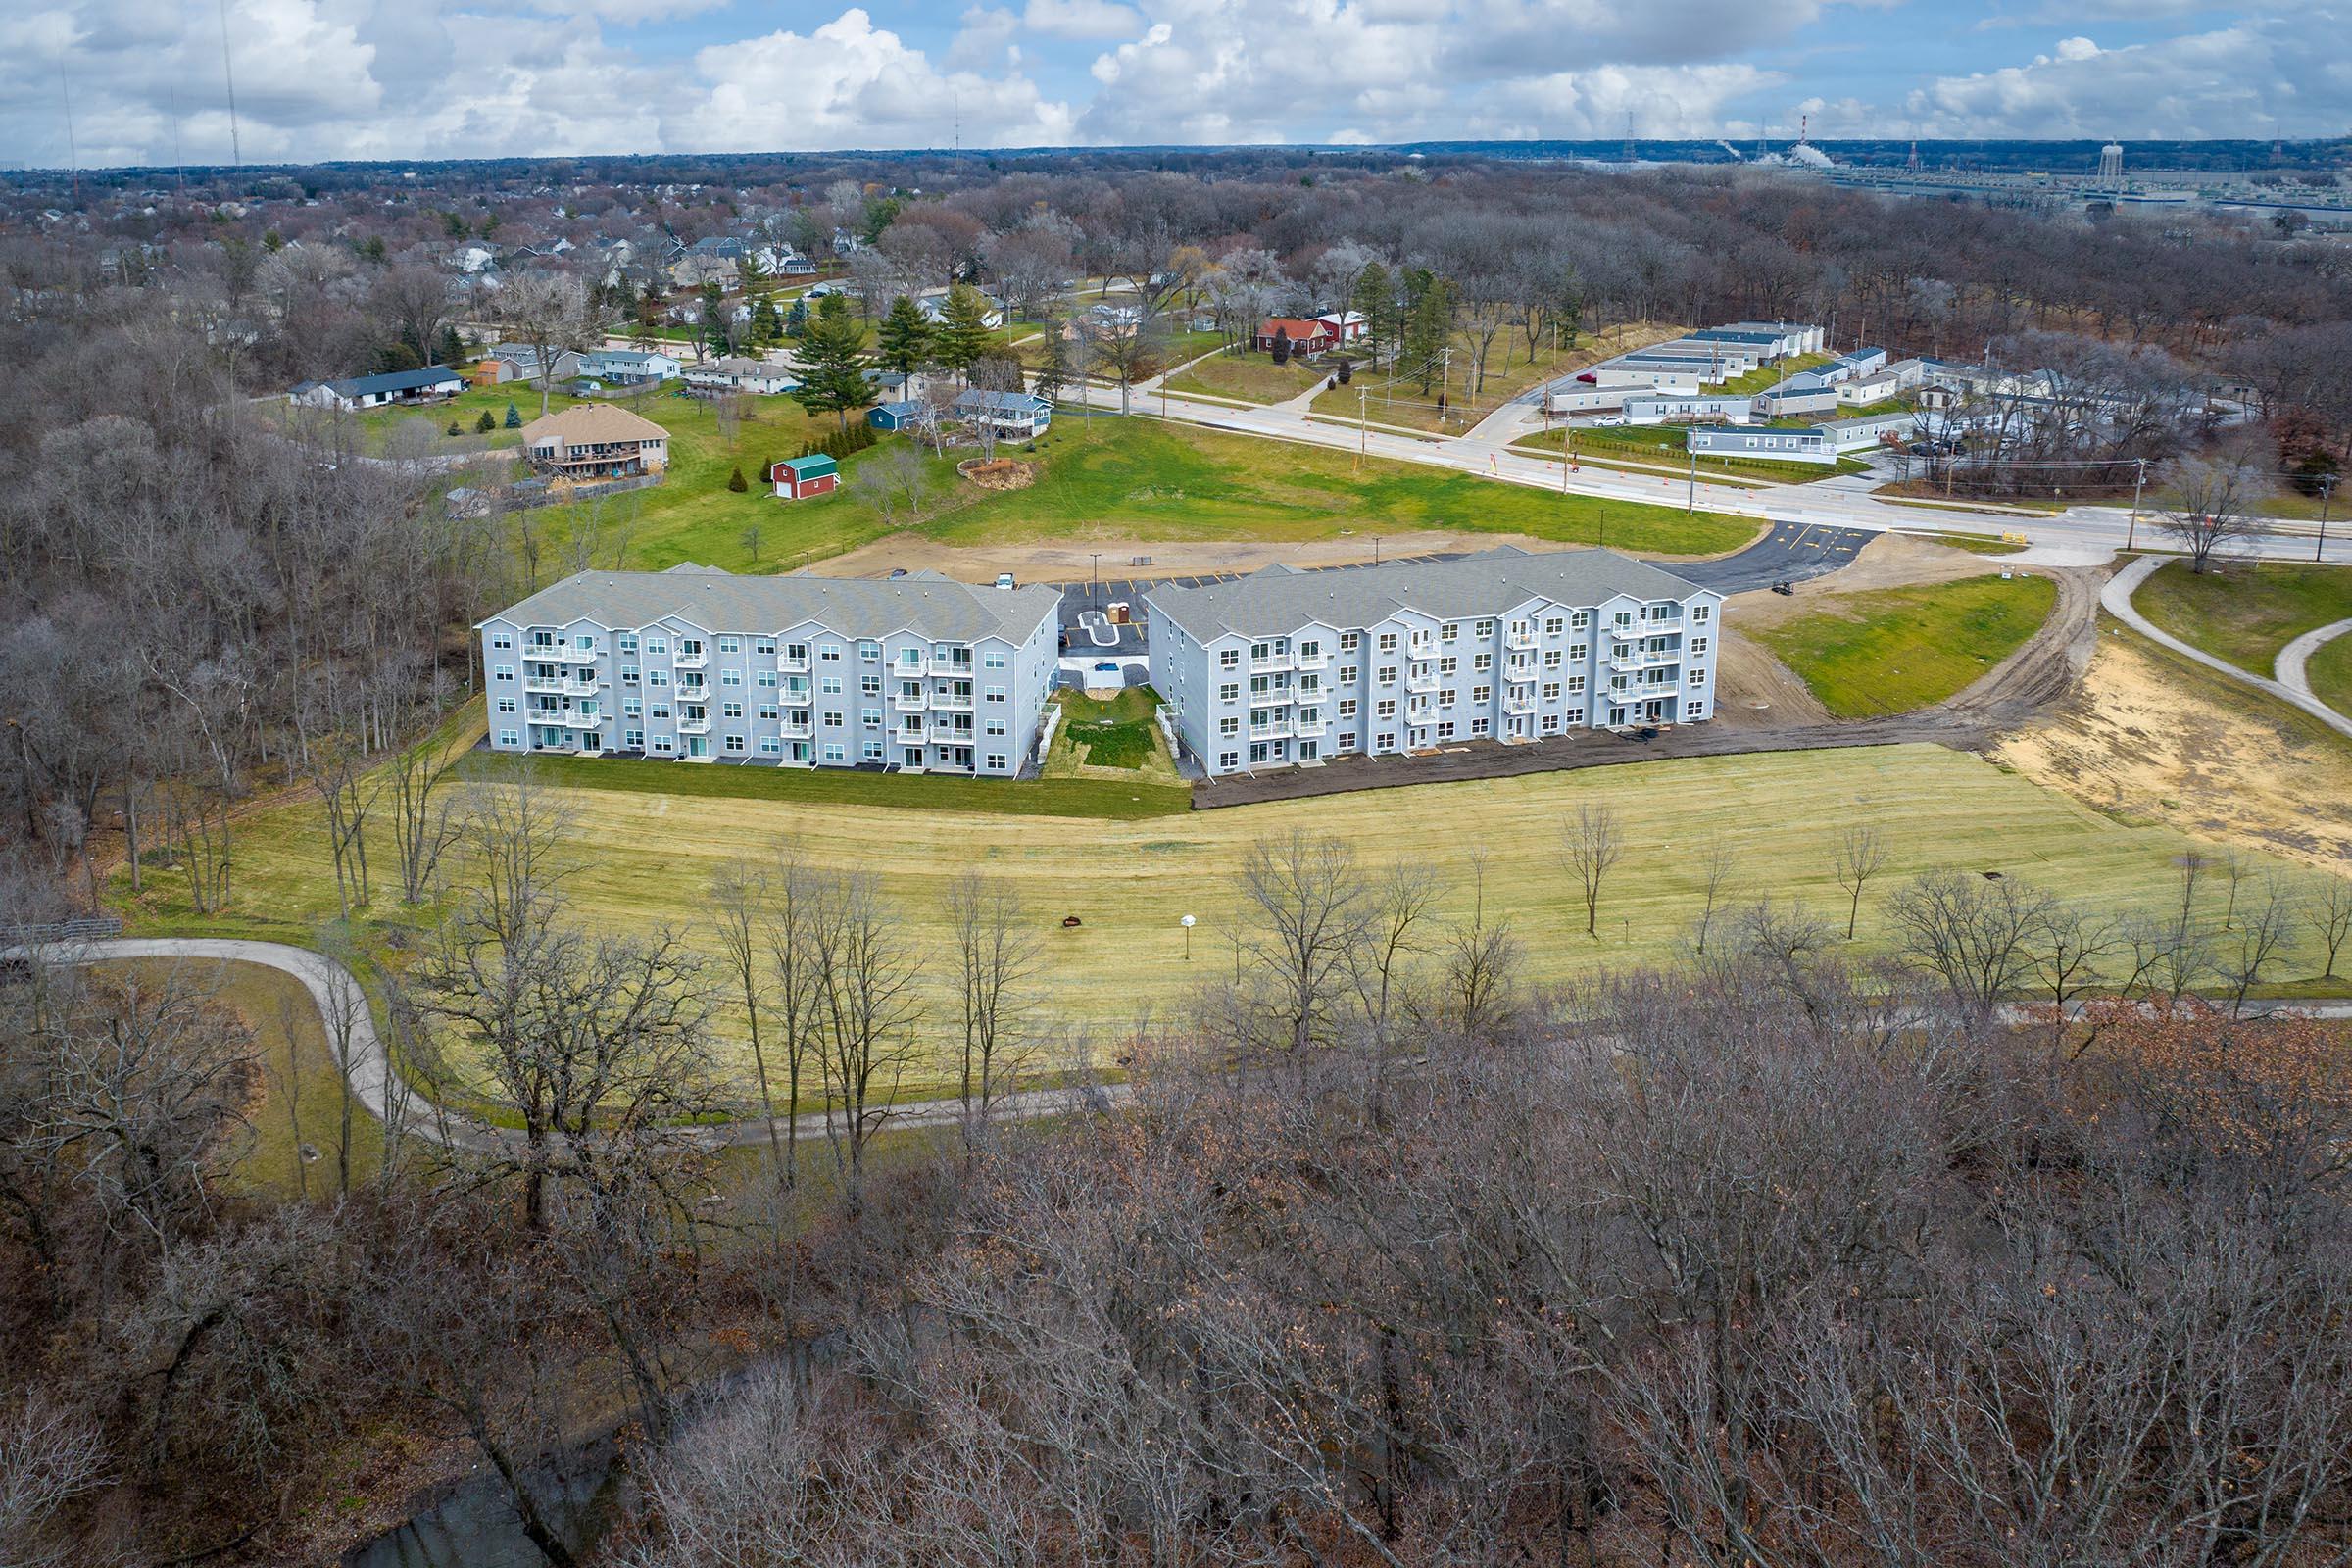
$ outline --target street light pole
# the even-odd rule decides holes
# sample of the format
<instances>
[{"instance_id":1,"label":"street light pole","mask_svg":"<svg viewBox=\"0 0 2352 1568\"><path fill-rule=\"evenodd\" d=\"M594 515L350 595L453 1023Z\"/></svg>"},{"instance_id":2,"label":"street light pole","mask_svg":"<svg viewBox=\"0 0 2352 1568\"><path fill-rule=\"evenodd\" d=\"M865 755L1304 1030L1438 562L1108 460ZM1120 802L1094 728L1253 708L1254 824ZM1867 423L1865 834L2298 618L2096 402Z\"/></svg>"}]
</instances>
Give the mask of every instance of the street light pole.
<instances>
[{"instance_id":1,"label":"street light pole","mask_svg":"<svg viewBox=\"0 0 2352 1568\"><path fill-rule=\"evenodd\" d=\"M1092 564L1090 582L1090 606L1099 612L1102 607L1100 593L1099 564L1100 559L1099 554L1090 554L1090 560Z\"/></svg>"},{"instance_id":2,"label":"street light pole","mask_svg":"<svg viewBox=\"0 0 2352 1568\"><path fill-rule=\"evenodd\" d=\"M2134 494L2128 528L2127 552L2134 547L2136 526L2144 483L2146 460L2142 458L2136 461Z\"/></svg>"},{"instance_id":3,"label":"street light pole","mask_svg":"<svg viewBox=\"0 0 2352 1568\"><path fill-rule=\"evenodd\" d=\"M2322 477L2323 494L2319 524L2319 537L2314 559L2316 564L2324 560L2329 506L2335 476L2331 474Z\"/></svg>"},{"instance_id":4,"label":"street light pole","mask_svg":"<svg viewBox=\"0 0 2352 1568\"><path fill-rule=\"evenodd\" d=\"M1690 466L1687 494L1686 511L1687 514L1694 511L1695 483L1695 450L1689 453Z\"/></svg>"},{"instance_id":5,"label":"street light pole","mask_svg":"<svg viewBox=\"0 0 2352 1568\"><path fill-rule=\"evenodd\" d=\"M1196 922L1195 915L1188 913L1181 916L1179 922L1184 934L1184 961L1190 962L1190 939L1192 930Z\"/></svg>"}]
</instances>

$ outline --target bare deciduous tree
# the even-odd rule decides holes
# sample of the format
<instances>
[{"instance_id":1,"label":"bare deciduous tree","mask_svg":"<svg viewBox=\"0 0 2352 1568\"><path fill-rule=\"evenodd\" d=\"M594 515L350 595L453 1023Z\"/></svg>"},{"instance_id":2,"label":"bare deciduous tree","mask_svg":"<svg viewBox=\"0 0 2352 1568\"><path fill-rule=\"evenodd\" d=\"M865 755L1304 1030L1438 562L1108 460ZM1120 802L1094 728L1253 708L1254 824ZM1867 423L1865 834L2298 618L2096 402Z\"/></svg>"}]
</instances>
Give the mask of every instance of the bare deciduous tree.
<instances>
[{"instance_id":1,"label":"bare deciduous tree","mask_svg":"<svg viewBox=\"0 0 2352 1568\"><path fill-rule=\"evenodd\" d=\"M950 881L945 902L956 950L958 990L956 1012L960 1031L961 1062L959 1089L968 1138L975 1126L986 1123L994 1102L1020 1068L1027 1042L1027 1022L1022 990L1035 973L1040 951L1016 889L1006 882L968 870Z\"/></svg>"},{"instance_id":2,"label":"bare deciduous tree","mask_svg":"<svg viewBox=\"0 0 2352 1568\"><path fill-rule=\"evenodd\" d=\"M1597 937L1597 909L1605 877L1623 855L1622 832L1614 809L1606 805L1581 805L1562 832L1562 858L1579 885L1587 918L1587 935Z\"/></svg>"},{"instance_id":3,"label":"bare deciduous tree","mask_svg":"<svg viewBox=\"0 0 2352 1568\"><path fill-rule=\"evenodd\" d=\"M1849 892L1849 914L1845 938L1852 941L1857 926L1859 906L1867 881L1883 869L1886 857L1886 848L1876 828L1867 824L1858 823L1848 827L1840 837L1836 852L1836 873L1839 886Z\"/></svg>"}]
</instances>

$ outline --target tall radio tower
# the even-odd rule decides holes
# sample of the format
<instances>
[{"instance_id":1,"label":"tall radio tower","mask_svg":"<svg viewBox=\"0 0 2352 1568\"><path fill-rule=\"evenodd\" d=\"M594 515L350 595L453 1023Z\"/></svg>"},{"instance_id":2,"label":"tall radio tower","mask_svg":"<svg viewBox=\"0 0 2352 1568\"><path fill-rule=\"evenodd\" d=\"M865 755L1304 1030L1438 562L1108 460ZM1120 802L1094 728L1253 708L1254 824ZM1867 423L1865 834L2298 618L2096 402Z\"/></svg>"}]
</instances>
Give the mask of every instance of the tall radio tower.
<instances>
[{"instance_id":1,"label":"tall radio tower","mask_svg":"<svg viewBox=\"0 0 2352 1568\"><path fill-rule=\"evenodd\" d=\"M1637 153L1634 129L1634 113L1629 110L1626 115L1626 124L1623 151L1624 161L1630 164L1637 161Z\"/></svg>"}]
</instances>

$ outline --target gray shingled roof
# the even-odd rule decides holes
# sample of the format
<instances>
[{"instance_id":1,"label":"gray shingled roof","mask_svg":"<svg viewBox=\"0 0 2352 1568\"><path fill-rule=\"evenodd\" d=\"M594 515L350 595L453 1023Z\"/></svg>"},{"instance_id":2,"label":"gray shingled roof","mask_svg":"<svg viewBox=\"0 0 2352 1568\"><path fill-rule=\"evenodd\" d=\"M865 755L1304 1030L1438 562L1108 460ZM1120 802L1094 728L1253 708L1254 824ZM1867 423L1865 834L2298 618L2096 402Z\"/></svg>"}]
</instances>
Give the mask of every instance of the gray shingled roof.
<instances>
[{"instance_id":1,"label":"gray shingled roof","mask_svg":"<svg viewBox=\"0 0 2352 1568\"><path fill-rule=\"evenodd\" d=\"M1254 637L1287 634L1311 621L1340 628L1370 627L1402 609L1453 619L1496 614L1536 597L1589 607L1622 594L1644 600L1681 599L1703 590L1668 572L1606 550L1532 553L1506 546L1448 562L1393 564L1370 567L1303 572L1277 564L1234 580L1193 588L1162 586L1145 596L1153 614L1167 617L1200 642L1229 633Z\"/></svg>"},{"instance_id":2,"label":"gray shingled roof","mask_svg":"<svg viewBox=\"0 0 2352 1568\"><path fill-rule=\"evenodd\" d=\"M805 576L739 576L690 564L662 573L587 571L565 578L491 618L518 625L566 625L580 618L611 627L639 627L672 614L712 633L772 634L811 621L846 636L879 637L902 630L937 640L966 642L997 635L1018 644L1058 612L1059 589L1036 585L1009 590L966 585L927 570L889 580Z\"/></svg>"}]
</instances>

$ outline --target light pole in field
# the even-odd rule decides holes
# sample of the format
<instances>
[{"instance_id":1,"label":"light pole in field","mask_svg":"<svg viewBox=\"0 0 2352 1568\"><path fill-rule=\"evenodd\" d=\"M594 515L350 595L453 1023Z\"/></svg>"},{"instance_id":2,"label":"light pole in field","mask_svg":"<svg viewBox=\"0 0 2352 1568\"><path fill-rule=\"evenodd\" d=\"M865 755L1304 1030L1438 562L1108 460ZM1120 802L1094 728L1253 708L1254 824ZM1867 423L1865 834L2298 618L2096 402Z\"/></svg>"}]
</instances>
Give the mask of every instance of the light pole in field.
<instances>
[{"instance_id":1,"label":"light pole in field","mask_svg":"<svg viewBox=\"0 0 2352 1568\"><path fill-rule=\"evenodd\" d=\"M1190 938L1192 930L1196 923L1196 918L1193 914L1187 913L1180 917L1179 923L1184 933L1184 960L1190 962Z\"/></svg>"}]
</instances>

